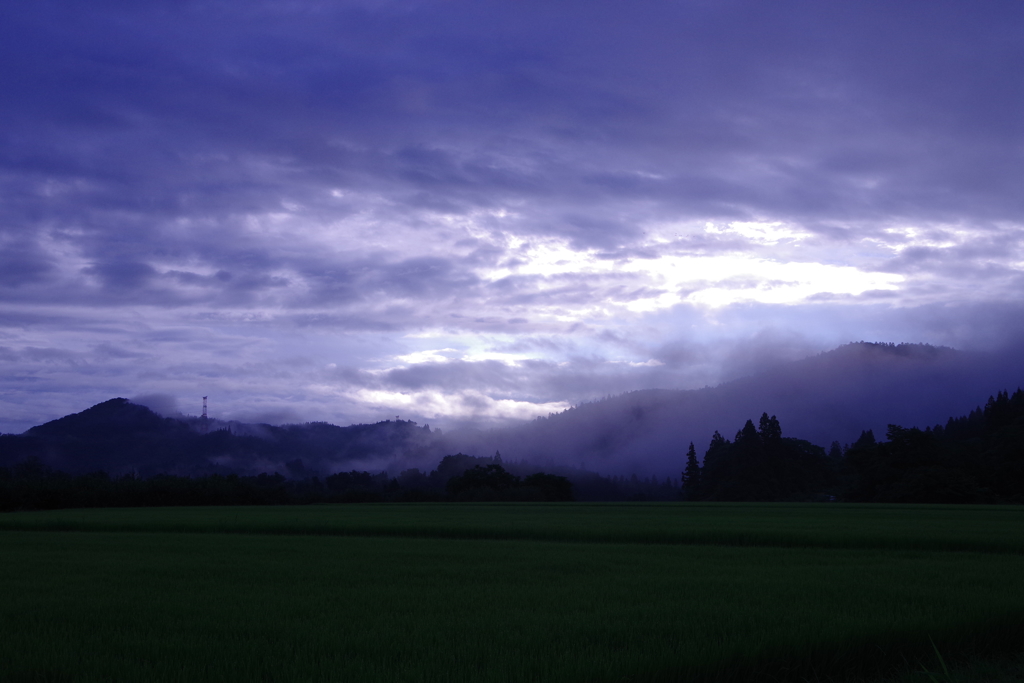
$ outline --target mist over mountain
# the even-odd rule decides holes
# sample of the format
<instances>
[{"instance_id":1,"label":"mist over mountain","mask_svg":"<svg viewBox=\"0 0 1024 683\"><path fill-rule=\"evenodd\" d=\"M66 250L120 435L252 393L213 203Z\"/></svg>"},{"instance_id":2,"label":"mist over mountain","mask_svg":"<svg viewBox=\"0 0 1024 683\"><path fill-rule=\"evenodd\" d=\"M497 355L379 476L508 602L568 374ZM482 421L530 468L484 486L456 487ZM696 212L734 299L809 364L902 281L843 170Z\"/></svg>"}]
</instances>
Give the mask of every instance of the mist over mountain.
<instances>
[{"instance_id":1,"label":"mist over mountain","mask_svg":"<svg viewBox=\"0 0 1024 683\"><path fill-rule=\"evenodd\" d=\"M241 474L278 473L297 478L354 470L380 471L409 462L437 464L440 434L410 421L387 421L369 425L338 426L319 422L291 425L248 424L190 417L165 417L123 398L113 398L83 411L27 430L23 435L0 435L0 467L36 457L46 467L73 474L101 471L116 475L131 473L142 477L163 474L198 476L213 474Z\"/></svg>"},{"instance_id":2,"label":"mist over mountain","mask_svg":"<svg viewBox=\"0 0 1024 683\"><path fill-rule=\"evenodd\" d=\"M1024 385L1024 363L1016 353L982 354L917 344L876 344L860 342L805 359L783 364L715 387L696 390L645 390L611 397L506 429L442 433L411 421L399 420L343 427L321 422L277 426L162 415L121 397L27 430L23 435L0 435L0 467L33 458L54 469L71 473L93 472L184 475L280 473L293 479L352 471L388 472L393 477L413 468L429 473L444 456L460 453L489 458L498 450L513 470L536 467L580 479L583 470L614 475L678 478L689 441L702 456L716 430L729 438L747 421L766 412L777 417L786 435L826 447L834 441L852 444L865 429L884 435L889 424L925 427L945 422L949 417L966 414L999 391Z\"/></svg>"},{"instance_id":3,"label":"mist over mountain","mask_svg":"<svg viewBox=\"0 0 1024 683\"><path fill-rule=\"evenodd\" d=\"M1024 361L1016 350L994 353L967 352L921 344L881 344L858 342L798 361L783 364L710 388L694 390L642 390L579 405L569 410L511 428L490 431L453 433L448 437L451 447L468 453L501 451L507 458L528 458L539 463L561 463L608 473L666 475L678 471L690 440L703 455L715 430L730 438L741 425L765 412L777 416L786 434L827 447L833 440L852 444L864 429L884 434L889 423L925 427L945 422L950 416L965 414L999 391L1024 386Z\"/></svg>"}]
</instances>

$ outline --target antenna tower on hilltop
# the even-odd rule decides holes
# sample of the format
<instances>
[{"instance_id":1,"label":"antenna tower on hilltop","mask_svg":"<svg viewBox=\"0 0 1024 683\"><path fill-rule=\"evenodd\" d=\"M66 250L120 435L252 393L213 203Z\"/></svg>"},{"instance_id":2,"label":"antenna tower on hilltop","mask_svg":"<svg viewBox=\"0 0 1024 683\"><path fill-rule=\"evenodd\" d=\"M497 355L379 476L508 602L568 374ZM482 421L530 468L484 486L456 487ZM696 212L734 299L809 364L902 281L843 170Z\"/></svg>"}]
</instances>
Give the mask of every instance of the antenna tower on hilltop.
<instances>
[{"instance_id":1,"label":"antenna tower on hilltop","mask_svg":"<svg viewBox=\"0 0 1024 683\"><path fill-rule=\"evenodd\" d=\"M202 414L201 419L206 420L208 419L207 405L207 401L208 397L203 395L203 401Z\"/></svg>"},{"instance_id":2,"label":"antenna tower on hilltop","mask_svg":"<svg viewBox=\"0 0 1024 683\"><path fill-rule=\"evenodd\" d=\"M204 434L207 433L209 425L208 424L207 401L208 396L203 396L203 403L202 414L200 418L200 426L199 428L200 432Z\"/></svg>"}]
</instances>

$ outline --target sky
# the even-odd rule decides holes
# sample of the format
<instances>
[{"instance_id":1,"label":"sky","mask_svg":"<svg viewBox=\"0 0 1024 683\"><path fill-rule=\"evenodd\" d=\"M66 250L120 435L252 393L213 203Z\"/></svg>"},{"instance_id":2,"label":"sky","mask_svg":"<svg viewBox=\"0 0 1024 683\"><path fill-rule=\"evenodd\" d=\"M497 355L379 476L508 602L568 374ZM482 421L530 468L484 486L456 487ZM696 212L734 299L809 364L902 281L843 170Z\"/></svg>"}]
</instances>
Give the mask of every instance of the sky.
<instances>
[{"instance_id":1,"label":"sky","mask_svg":"<svg viewBox=\"0 0 1024 683\"><path fill-rule=\"evenodd\" d=\"M50 2L0 4L0 431L15 432L119 395L197 415L207 394L212 416L241 420L371 422L399 416L448 429L546 415L584 401L641 388L700 388L853 341L920 342L979 350L1013 347L1024 333L1024 2L823 2L442 0Z\"/></svg>"}]
</instances>

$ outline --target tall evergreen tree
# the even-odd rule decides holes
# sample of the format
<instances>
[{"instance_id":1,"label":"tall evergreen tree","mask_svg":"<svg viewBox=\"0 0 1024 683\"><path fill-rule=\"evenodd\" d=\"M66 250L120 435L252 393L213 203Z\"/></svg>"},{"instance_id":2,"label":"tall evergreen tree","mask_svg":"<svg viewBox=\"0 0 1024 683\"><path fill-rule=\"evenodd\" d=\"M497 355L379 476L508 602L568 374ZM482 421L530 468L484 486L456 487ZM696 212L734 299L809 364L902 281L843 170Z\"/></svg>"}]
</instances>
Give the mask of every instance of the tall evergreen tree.
<instances>
[{"instance_id":1,"label":"tall evergreen tree","mask_svg":"<svg viewBox=\"0 0 1024 683\"><path fill-rule=\"evenodd\" d=\"M782 437L782 431L778 419L774 415L769 418L768 414L765 411L760 418L758 431L765 446L770 446L780 441Z\"/></svg>"},{"instance_id":2,"label":"tall evergreen tree","mask_svg":"<svg viewBox=\"0 0 1024 683\"><path fill-rule=\"evenodd\" d=\"M736 444L752 444L760 441L758 432L752 421L748 419L743 428L738 431L734 440Z\"/></svg>"},{"instance_id":3,"label":"tall evergreen tree","mask_svg":"<svg viewBox=\"0 0 1024 683\"><path fill-rule=\"evenodd\" d=\"M697 498L699 494L701 476L701 468L698 462L694 444L690 442L686 458L686 465L682 475L684 496L688 500L693 500Z\"/></svg>"},{"instance_id":4,"label":"tall evergreen tree","mask_svg":"<svg viewBox=\"0 0 1024 683\"><path fill-rule=\"evenodd\" d=\"M700 499L730 501L790 501L827 499L833 486L835 463L827 458L824 449L799 439L783 437L777 418L763 414L760 420L760 429L749 419L737 433L734 441L725 440L716 432L705 455L700 476Z\"/></svg>"}]
</instances>

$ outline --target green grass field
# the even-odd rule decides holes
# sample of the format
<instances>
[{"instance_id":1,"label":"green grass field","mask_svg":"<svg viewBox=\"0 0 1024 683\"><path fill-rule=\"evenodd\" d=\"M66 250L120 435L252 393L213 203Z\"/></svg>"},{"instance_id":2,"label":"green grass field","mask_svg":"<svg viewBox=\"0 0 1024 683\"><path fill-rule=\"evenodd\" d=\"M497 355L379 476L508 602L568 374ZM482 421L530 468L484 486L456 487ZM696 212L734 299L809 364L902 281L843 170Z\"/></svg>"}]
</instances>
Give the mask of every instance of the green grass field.
<instances>
[{"instance_id":1,"label":"green grass field","mask_svg":"<svg viewBox=\"0 0 1024 683\"><path fill-rule=\"evenodd\" d=\"M937 666L931 642L950 660L1024 651L1024 508L1007 507L627 504L412 504L303 507L78 510L0 514L0 681L652 681L841 680Z\"/></svg>"}]
</instances>

